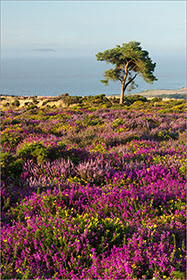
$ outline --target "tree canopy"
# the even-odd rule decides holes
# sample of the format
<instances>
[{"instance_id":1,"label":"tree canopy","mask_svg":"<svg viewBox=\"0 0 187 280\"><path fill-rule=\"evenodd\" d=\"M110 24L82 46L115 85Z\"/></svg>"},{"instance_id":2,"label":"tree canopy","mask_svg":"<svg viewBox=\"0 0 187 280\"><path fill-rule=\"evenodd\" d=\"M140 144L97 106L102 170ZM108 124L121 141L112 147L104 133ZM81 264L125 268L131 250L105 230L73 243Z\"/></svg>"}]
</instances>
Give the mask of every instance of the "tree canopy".
<instances>
[{"instance_id":1,"label":"tree canopy","mask_svg":"<svg viewBox=\"0 0 187 280\"><path fill-rule=\"evenodd\" d=\"M139 42L132 41L128 43L123 43L122 46L118 45L115 48L106 50L102 52L97 53L96 56L98 61L106 61L106 63L110 63L114 65L114 68L105 71L104 75L105 79L100 81L107 85L108 85L109 80L116 81L121 81L121 89L120 104L122 104L124 99L124 92L129 85L129 91L136 86L134 82L135 78L139 75L148 83L152 83L157 80L153 73L157 63L153 63L149 55L148 51L142 49Z\"/></svg>"}]
</instances>

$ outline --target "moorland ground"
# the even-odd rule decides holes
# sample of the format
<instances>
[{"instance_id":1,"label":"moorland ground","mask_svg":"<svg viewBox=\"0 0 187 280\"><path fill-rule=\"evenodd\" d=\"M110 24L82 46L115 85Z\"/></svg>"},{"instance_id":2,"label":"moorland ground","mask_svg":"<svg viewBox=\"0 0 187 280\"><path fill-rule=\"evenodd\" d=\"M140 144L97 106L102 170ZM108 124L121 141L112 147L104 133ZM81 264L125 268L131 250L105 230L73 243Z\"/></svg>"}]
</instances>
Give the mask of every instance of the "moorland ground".
<instances>
[{"instance_id":1,"label":"moorland ground","mask_svg":"<svg viewBox=\"0 0 187 280\"><path fill-rule=\"evenodd\" d=\"M2 96L1 131L1 200L1 219L2 279L162 279L185 279L186 264L185 260L186 226L185 210L186 205L186 100L165 100L158 97L150 99L139 95L125 97L125 103L120 106L118 98L108 98L104 95L85 97L62 96L49 98L35 97L30 98Z\"/></svg>"},{"instance_id":2,"label":"moorland ground","mask_svg":"<svg viewBox=\"0 0 187 280\"><path fill-rule=\"evenodd\" d=\"M19 108L31 106L34 106L38 108L43 108L47 107L60 108L70 106L70 107L82 102L80 101L81 99L83 104L85 102L87 98L85 96L85 99L80 97L74 96L71 97L71 101L70 102L70 98L66 97L69 95L67 94L62 94L62 95L54 97L36 96L30 97L32 96L17 96L1 95L1 108L8 107L15 108ZM172 90L149 90L141 92L134 94L129 94L126 96L132 96L137 95L145 97L148 99L152 99L156 97L161 98L164 100L177 99L186 99L187 97L187 88L180 88L182 89ZM105 96L112 104L116 103L115 104L119 103L119 95L114 95L112 96ZM111 101L114 99L114 102Z\"/></svg>"}]
</instances>

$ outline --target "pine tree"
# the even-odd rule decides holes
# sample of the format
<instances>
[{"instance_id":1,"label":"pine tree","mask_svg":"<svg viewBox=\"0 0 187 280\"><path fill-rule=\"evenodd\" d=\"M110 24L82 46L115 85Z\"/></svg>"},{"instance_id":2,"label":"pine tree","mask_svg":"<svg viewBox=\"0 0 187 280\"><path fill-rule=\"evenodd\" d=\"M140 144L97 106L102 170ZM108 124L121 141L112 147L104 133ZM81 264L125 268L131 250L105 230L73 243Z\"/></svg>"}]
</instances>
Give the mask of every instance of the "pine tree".
<instances>
[{"instance_id":1,"label":"pine tree","mask_svg":"<svg viewBox=\"0 0 187 280\"><path fill-rule=\"evenodd\" d=\"M142 49L139 42L132 41L128 43L123 43L122 46L118 45L114 48L97 53L96 56L98 61L106 61L106 63L110 63L114 65L113 69L106 70L104 74L105 79L100 81L107 85L108 85L109 80L116 81L121 81L121 87L120 104L122 104L124 100L124 93L128 86L129 91L137 86L134 81L138 74L147 82L152 83L158 79L153 75L154 70L156 66L156 63L153 63L147 51Z\"/></svg>"}]
</instances>

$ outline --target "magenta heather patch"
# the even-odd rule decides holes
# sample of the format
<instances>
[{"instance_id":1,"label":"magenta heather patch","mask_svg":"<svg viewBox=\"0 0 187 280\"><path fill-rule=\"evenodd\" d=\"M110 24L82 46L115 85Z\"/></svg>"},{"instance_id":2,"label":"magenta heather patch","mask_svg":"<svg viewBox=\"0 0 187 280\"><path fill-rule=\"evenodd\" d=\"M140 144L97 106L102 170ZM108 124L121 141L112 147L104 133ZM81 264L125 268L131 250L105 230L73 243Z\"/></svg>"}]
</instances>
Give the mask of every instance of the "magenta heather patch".
<instances>
[{"instance_id":1,"label":"magenta heather patch","mask_svg":"<svg viewBox=\"0 0 187 280\"><path fill-rule=\"evenodd\" d=\"M160 101L160 106L154 107L150 101L147 106L147 111L136 110L128 108L124 109L84 109L38 109L32 112L27 110L4 111L2 115L2 142L1 173L2 181L1 188L2 222L1 233L2 279L185 279L186 261L186 176L185 115L182 111L161 113L168 105Z\"/></svg>"}]
</instances>

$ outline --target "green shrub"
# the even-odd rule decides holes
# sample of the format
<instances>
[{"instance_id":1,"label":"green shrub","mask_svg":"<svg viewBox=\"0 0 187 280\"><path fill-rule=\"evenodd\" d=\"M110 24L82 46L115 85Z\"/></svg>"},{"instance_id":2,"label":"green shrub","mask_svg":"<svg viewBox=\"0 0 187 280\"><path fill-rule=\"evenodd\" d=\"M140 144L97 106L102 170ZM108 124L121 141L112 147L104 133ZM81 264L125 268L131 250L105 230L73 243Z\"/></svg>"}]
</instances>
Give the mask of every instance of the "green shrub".
<instances>
[{"instance_id":1,"label":"green shrub","mask_svg":"<svg viewBox=\"0 0 187 280\"><path fill-rule=\"evenodd\" d=\"M158 102L162 101L162 98L158 97L155 97L151 99L151 102L155 103L153 102Z\"/></svg>"},{"instance_id":2,"label":"green shrub","mask_svg":"<svg viewBox=\"0 0 187 280\"><path fill-rule=\"evenodd\" d=\"M135 102L138 101L147 102L147 98L143 96L137 95L128 95L124 97L124 104L129 106Z\"/></svg>"},{"instance_id":3,"label":"green shrub","mask_svg":"<svg viewBox=\"0 0 187 280\"><path fill-rule=\"evenodd\" d=\"M130 108L137 109L143 105L144 105L144 102L140 101L135 101L134 103L130 105Z\"/></svg>"},{"instance_id":4,"label":"green shrub","mask_svg":"<svg viewBox=\"0 0 187 280\"><path fill-rule=\"evenodd\" d=\"M3 151L1 154L1 172L2 178L9 176L13 179L18 180L20 175L22 171L22 159L20 159L13 155L9 152L4 153Z\"/></svg>"},{"instance_id":5,"label":"green shrub","mask_svg":"<svg viewBox=\"0 0 187 280\"><path fill-rule=\"evenodd\" d=\"M44 106L51 101L47 100L44 100L46 101L43 101L42 106Z\"/></svg>"},{"instance_id":6,"label":"green shrub","mask_svg":"<svg viewBox=\"0 0 187 280\"><path fill-rule=\"evenodd\" d=\"M36 104L40 103L39 102L38 100L34 99L33 98L33 103Z\"/></svg>"},{"instance_id":7,"label":"green shrub","mask_svg":"<svg viewBox=\"0 0 187 280\"><path fill-rule=\"evenodd\" d=\"M66 146L64 143L60 142L57 147L54 147L52 146L48 148L48 158L52 160L55 160L62 156L62 152L65 150Z\"/></svg>"},{"instance_id":8,"label":"green shrub","mask_svg":"<svg viewBox=\"0 0 187 280\"><path fill-rule=\"evenodd\" d=\"M48 157L48 151L46 147L40 143L24 143L17 151L17 156L22 158L25 159L32 159L32 158L36 160L41 163L42 162Z\"/></svg>"},{"instance_id":9,"label":"green shrub","mask_svg":"<svg viewBox=\"0 0 187 280\"><path fill-rule=\"evenodd\" d=\"M24 159L33 159L38 162L41 163L47 160L48 159L54 160L60 157L65 149L66 145L65 144L60 142L59 144L58 142L58 146L52 146L46 147L41 143L24 143L17 151L17 156Z\"/></svg>"},{"instance_id":10,"label":"green shrub","mask_svg":"<svg viewBox=\"0 0 187 280\"><path fill-rule=\"evenodd\" d=\"M13 119L12 122L13 125L19 124L21 122L17 119Z\"/></svg>"},{"instance_id":11,"label":"green shrub","mask_svg":"<svg viewBox=\"0 0 187 280\"><path fill-rule=\"evenodd\" d=\"M111 105L119 104L119 98L118 98L114 96L115 97L113 97L109 99L108 97L109 101L113 104Z\"/></svg>"},{"instance_id":12,"label":"green shrub","mask_svg":"<svg viewBox=\"0 0 187 280\"><path fill-rule=\"evenodd\" d=\"M167 141L171 139L176 139L178 138L178 134L177 133L173 133L165 130L161 131L160 131L154 135L154 139L160 141Z\"/></svg>"},{"instance_id":13,"label":"green shrub","mask_svg":"<svg viewBox=\"0 0 187 280\"><path fill-rule=\"evenodd\" d=\"M172 271L171 273L173 277L173 279L178 280L180 279L181 280L185 279L185 273L180 271Z\"/></svg>"},{"instance_id":14,"label":"green shrub","mask_svg":"<svg viewBox=\"0 0 187 280\"><path fill-rule=\"evenodd\" d=\"M101 125L103 122L104 121L97 116L93 115L88 115L90 116L86 116L84 120L84 124L86 127L89 126Z\"/></svg>"},{"instance_id":15,"label":"green shrub","mask_svg":"<svg viewBox=\"0 0 187 280\"><path fill-rule=\"evenodd\" d=\"M82 102L81 98L82 100L82 98L78 96L65 96L64 95L63 100L66 106L67 105L68 106L74 104L81 104Z\"/></svg>"},{"instance_id":16,"label":"green shrub","mask_svg":"<svg viewBox=\"0 0 187 280\"><path fill-rule=\"evenodd\" d=\"M2 131L1 138L1 144L5 144L7 147L11 148L15 148L21 140L21 137L18 132L14 131L16 132L11 132L11 133L7 131ZM13 120L12 121L13 123Z\"/></svg>"},{"instance_id":17,"label":"green shrub","mask_svg":"<svg viewBox=\"0 0 187 280\"><path fill-rule=\"evenodd\" d=\"M160 123L157 121L150 118L147 118L148 124L149 122L149 127L152 128L154 128L159 127Z\"/></svg>"},{"instance_id":18,"label":"green shrub","mask_svg":"<svg viewBox=\"0 0 187 280\"><path fill-rule=\"evenodd\" d=\"M108 108L112 106L112 104L110 100L103 94L100 95L94 96L93 95L91 102L90 100L90 105L94 106L103 105L104 105Z\"/></svg>"},{"instance_id":19,"label":"green shrub","mask_svg":"<svg viewBox=\"0 0 187 280\"><path fill-rule=\"evenodd\" d=\"M184 103L177 105L172 108L173 111L180 112L186 112L186 103L182 102Z\"/></svg>"},{"instance_id":20,"label":"green shrub","mask_svg":"<svg viewBox=\"0 0 187 280\"><path fill-rule=\"evenodd\" d=\"M19 100L14 100L12 103L13 106L19 107L20 105L20 104Z\"/></svg>"},{"instance_id":21,"label":"green shrub","mask_svg":"<svg viewBox=\"0 0 187 280\"><path fill-rule=\"evenodd\" d=\"M119 126L124 124L124 121L121 119L117 119L113 121L112 126L112 127L117 128Z\"/></svg>"},{"instance_id":22,"label":"green shrub","mask_svg":"<svg viewBox=\"0 0 187 280\"><path fill-rule=\"evenodd\" d=\"M179 173L186 177L187 177L187 159L185 159L187 158L183 159L180 161L181 165L180 170L179 168Z\"/></svg>"},{"instance_id":23,"label":"green shrub","mask_svg":"<svg viewBox=\"0 0 187 280\"><path fill-rule=\"evenodd\" d=\"M26 111L30 110L38 108L37 107L37 106L31 103L30 104L25 110Z\"/></svg>"}]
</instances>

